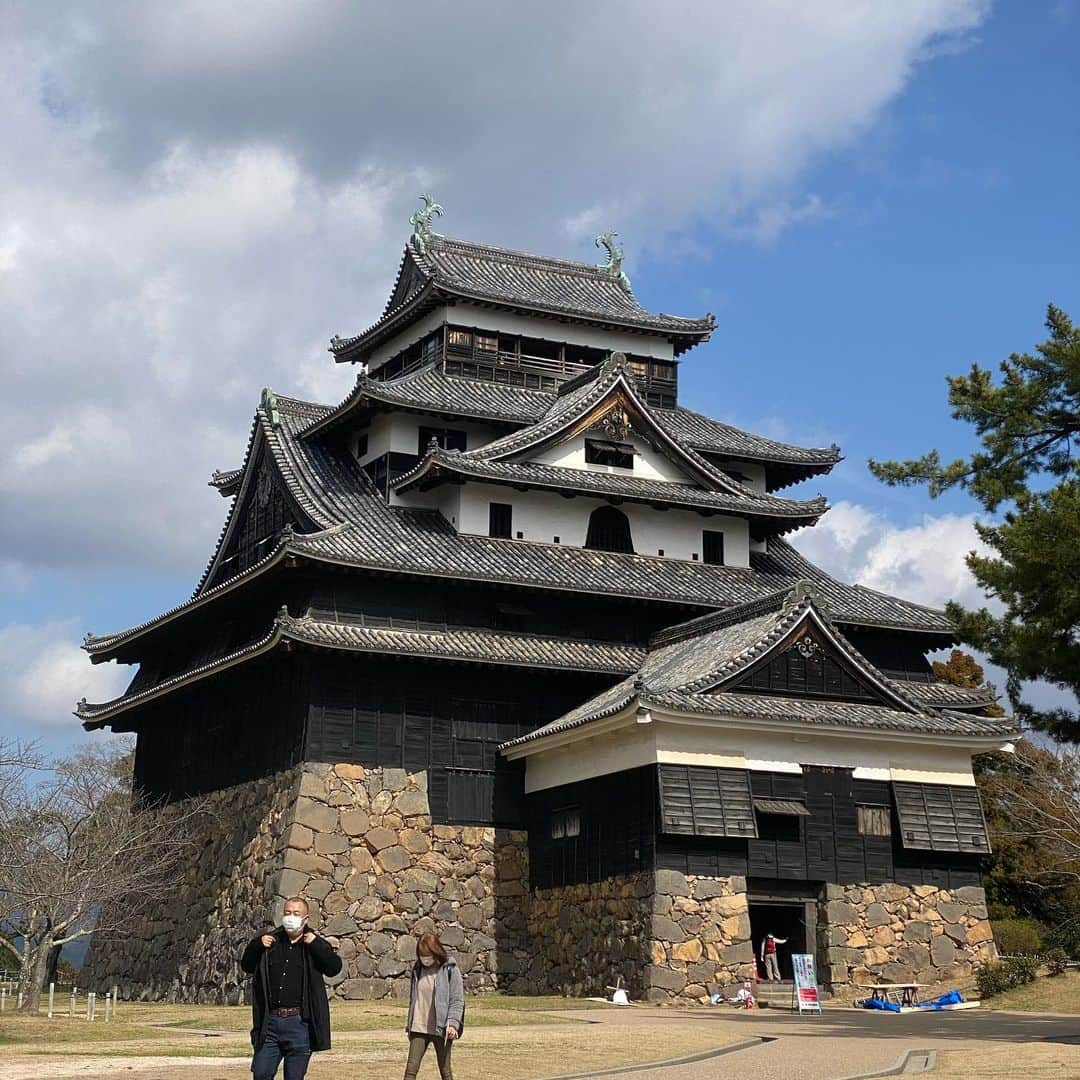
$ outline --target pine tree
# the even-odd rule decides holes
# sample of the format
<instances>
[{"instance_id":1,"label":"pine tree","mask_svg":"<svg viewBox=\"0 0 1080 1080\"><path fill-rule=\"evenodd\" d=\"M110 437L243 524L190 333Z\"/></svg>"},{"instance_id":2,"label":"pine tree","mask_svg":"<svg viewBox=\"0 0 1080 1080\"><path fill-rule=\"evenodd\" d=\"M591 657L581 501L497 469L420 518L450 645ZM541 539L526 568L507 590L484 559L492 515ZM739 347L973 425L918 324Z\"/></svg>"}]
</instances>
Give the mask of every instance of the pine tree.
<instances>
[{"instance_id":1,"label":"pine tree","mask_svg":"<svg viewBox=\"0 0 1080 1080\"><path fill-rule=\"evenodd\" d=\"M977 533L991 550L991 555L968 554L967 563L979 585L1003 606L999 615L984 607L970 610L951 602L947 609L964 643L980 650L1008 673L1007 691L1015 713L1025 723L1065 741L1080 742L1080 714L1067 708L1039 710L1020 700L1023 681L1043 679L1076 695L1080 692L1080 462L1074 450L1080 434L1080 331L1062 310L1050 305L1047 315L1048 340L1038 345L1034 353L1013 354L999 365L1001 380L995 384L992 371L973 364L969 374L947 378L953 418L972 424L982 447L968 458L943 464L936 449L918 459L902 462L868 462L873 474L889 485L925 484L932 498L954 488L969 492L995 520L976 524Z\"/></svg>"}]
</instances>

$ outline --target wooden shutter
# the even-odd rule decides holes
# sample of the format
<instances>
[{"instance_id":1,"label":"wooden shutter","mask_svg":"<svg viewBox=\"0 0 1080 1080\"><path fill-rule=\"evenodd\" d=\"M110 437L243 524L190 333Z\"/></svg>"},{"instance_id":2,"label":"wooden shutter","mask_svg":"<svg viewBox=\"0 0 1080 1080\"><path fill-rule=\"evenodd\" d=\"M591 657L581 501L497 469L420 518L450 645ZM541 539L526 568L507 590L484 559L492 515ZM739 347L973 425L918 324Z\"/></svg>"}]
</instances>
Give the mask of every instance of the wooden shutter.
<instances>
[{"instance_id":1,"label":"wooden shutter","mask_svg":"<svg viewBox=\"0 0 1080 1080\"><path fill-rule=\"evenodd\" d=\"M902 845L909 849L987 854L991 849L977 790L973 787L893 782L893 790L899 819Z\"/></svg>"},{"instance_id":2,"label":"wooden shutter","mask_svg":"<svg viewBox=\"0 0 1080 1080\"><path fill-rule=\"evenodd\" d=\"M662 832L684 835L744 837L757 837L748 772L744 770L663 764L659 768Z\"/></svg>"}]
</instances>

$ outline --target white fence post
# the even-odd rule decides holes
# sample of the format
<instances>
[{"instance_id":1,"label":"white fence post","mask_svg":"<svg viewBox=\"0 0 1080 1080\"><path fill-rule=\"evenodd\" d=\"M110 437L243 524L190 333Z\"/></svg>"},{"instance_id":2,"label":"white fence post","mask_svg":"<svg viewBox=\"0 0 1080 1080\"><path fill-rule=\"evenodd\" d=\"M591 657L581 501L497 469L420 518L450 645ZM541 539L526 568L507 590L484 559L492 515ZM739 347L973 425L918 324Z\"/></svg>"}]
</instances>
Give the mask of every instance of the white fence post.
<instances>
[{"instance_id":1,"label":"white fence post","mask_svg":"<svg viewBox=\"0 0 1080 1080\"><path fill-rule=\"evenodd\" d=\"M55 983L51 981L49 987L47 1018L52 1019L54 1015L54 1005Z\"/></svg>"},{"instance_id":2,"label":"white fence post","mask_svg":"<svg viewBox=\"0 0 1080 1080\"><path fill-rule=\"evenodd\" d=\"M94 996L93 992L88 992L86 1000L86 1020L90 1022L93 1018L92 1009L93 1011L93 1002Z\"/></svg>"},{"instance_id":3,"label":"white fence post","mask_svg":"<svg viewBox=\"0 0 1080 1080\"><path fill-rule=\"evenodd\" d=\"M112 1001L110 993L106 991L105 1004L104 1021L107 1022L110 1020Z\"/></svg>"},{"instance_id":4,"label":"white fence post","mask_svg":"<svg viewBox=\"0 0 1080 1080\"><path fill-rule=\"evenodd\" d=\"M115 983L112 988L113 1012L115 1014L117 1008L118 998L118 987Z\"/></svg>"},{"instance_id":5,"label":"white fence post","mask_svg":"<svg viewBox=\"0 0 1080 1080\"><path fill-rule=\"evenodd\" d=\"M73 984L69 1002L69 1017L74 1019L75 1013L75 1005L77 993L77 988Z\"/></svg>"},{"instance_id":6,"label":"white fence post","mask_svg":"<svg viewBox=\"0 0 1080 1080\"><path fill-rule=\"evenodd\" d=\"M4 1010L6 1003L6 999L7 991L6 987L0 987L0 1014L2 1014Z\"/></svg>"}]
</instances>

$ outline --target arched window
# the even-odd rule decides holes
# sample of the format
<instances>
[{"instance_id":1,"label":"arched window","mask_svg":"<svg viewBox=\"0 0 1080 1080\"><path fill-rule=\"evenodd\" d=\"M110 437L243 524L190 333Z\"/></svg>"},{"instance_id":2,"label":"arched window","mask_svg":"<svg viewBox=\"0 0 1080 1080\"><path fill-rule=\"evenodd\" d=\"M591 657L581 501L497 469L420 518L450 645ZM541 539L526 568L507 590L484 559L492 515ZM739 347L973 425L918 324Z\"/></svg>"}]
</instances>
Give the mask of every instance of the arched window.
<instances>
[{"instance_id":1,"label":"arched window","mask_svg":"<svg viewBox=\"0 0 1080 1080\"><path fill-rule=\"evenodd\" d=\"M585 546L588 549L625 553L634 553L629 520L624 513L612 506L603 506L594 510L590 515Z\"/></svg>"}]
</instances>

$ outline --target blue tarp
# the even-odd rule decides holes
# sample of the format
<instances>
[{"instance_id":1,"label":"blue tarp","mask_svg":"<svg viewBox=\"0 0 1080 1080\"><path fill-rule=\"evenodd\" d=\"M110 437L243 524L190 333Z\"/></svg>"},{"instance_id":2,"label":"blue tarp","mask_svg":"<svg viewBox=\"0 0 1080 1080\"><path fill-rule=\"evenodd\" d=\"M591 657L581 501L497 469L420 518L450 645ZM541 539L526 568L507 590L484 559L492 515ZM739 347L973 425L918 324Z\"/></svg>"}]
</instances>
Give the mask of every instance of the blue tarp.
<instances>
[{"instance_id":1,"label":"blue tarp","mask_svg":"<svg viewBox=\"0 0 1080 1080\"><path fill-rule=\"evenodd\" d=\"M886 1011L897 1012L901 1012L901 1006L896 1003L876 998L866 998L862 1003L864 1009L874 1009Z\"/></svg>"},{"instance_id":2,"label":"blue tarp","mask_svg":"<svg viewBox=\"0 0 1080 1080\"><path fill-rule=\"evenodd\" d=\"M950 1005L961 1004L964 1000L962 996L958 991L954 989L943 994L936 999L926 1002L921 1002L918 1007L923 1009L936 1010L943 1008Z\"/></svg>"}]
</instances>

